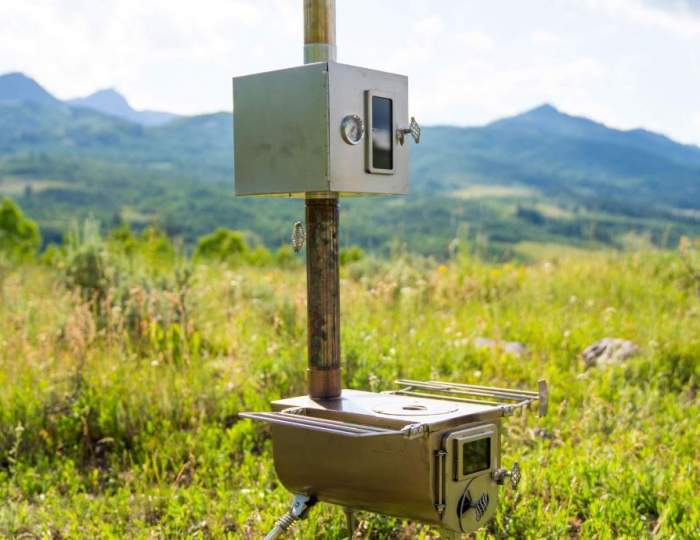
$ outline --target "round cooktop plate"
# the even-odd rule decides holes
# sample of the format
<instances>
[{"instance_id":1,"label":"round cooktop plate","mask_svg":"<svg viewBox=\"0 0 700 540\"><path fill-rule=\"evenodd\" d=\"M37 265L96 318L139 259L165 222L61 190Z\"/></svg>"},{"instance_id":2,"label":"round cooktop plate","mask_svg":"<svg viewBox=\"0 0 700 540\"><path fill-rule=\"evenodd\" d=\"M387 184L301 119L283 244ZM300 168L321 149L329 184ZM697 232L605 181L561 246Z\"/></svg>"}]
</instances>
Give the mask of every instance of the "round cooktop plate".
<instances>
[{"instance_id":1,"label":"round cooktop plate","mask_svg":"<svg viewBox=\"0 0 700 540\"><path fill-rule=\"evenodd\" d=\"M374 412L380 414L396 416L423 416L448 414L459 410L455 405L443 402L435 402L412 400L397 400L395 398L372 409Z\"/></svg>"}]
</instances>

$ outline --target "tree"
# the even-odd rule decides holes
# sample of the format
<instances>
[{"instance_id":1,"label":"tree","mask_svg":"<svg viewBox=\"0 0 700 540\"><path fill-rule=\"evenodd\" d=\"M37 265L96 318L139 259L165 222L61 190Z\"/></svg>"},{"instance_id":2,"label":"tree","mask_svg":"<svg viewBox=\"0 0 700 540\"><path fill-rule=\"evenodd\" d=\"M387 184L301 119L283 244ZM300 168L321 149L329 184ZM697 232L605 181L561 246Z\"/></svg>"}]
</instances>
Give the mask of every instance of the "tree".
<instances>
[{"instance_id":1,"label":"tree","mask_svg":"<svg viewBox=\"0 0 700 540\"><path fill-rule=\"evenodd\" d=\"M41 236L39 228L35 222L25 217L20 208L10 198L4 198L0 204L0 253L12 259L27 259L33 257L37 252L41 244Z\"/></svg>"}]
</instances>

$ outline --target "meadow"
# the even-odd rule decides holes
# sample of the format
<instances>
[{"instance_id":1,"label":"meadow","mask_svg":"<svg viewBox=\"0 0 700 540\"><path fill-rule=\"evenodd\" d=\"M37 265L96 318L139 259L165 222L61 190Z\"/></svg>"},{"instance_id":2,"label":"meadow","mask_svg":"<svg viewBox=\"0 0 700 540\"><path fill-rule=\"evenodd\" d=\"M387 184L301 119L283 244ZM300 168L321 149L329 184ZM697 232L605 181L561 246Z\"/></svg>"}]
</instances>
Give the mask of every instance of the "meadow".
<instances>
[{"instance_id":1,"label":"meadow","mask_svg":"<svg viewBox=\"0 0 700 540\"><path fill-rule=\"evenodd\" d=\"M305 393L306 306L303 258L284 251L232 257L188 257L155 231L135 236L123 230L104 239L86 229L62 247L50 249L42 256L0 262L0 538L260 538L286 510L291 498L275 477L267 428L236 416L242 410L266 410L271 399ZM668 251L571 253L523 262L496 263L481 259L464 245L448 262L419 257L397 250L388 260L346 251L341 272L343 377L346 388L389 390L396 378L433 379L533 389L541 377L550 384L550 414L541 420L534 412L506 419L504 465L519 461L524 475L517 492L505 487L496 519L475 538L700 538L700 300L693 251L686 242L684 254ZM358 538L439 538L434 528L361 513ZM630 339L642 349L639 355L618 364L586 369L580 352L604 336ZM295 525L288 538L346 538L344 514L337 508L319 504L307 520ZM523 342L530 353L517 357L500 348L476 348L476 337Z\"/></svg>"}]
</instances>

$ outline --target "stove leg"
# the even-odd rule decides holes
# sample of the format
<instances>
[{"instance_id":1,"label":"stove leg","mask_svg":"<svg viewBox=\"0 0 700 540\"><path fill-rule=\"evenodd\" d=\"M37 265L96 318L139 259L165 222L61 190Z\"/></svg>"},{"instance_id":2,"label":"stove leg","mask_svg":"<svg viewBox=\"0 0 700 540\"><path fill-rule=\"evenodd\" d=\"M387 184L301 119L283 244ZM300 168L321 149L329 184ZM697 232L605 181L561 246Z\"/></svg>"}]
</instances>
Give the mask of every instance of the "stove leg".
<instances>
[{"instance_id":1,"label":"stove leg","mask_svg":"<svg viewBox=\"0 0 700 540\"><path fill-rule=\"evenodd\" d=\"M343 510L346 516L347 527L349 534L349 540L353 540L356 528L356 522L355 515L353 509L348 507L344 507Z\"/></svg>"},{"instance_id":2,"label":"stove leg","mask_svg":"<svg viewBox=\"0 0 700 540\"><path fill-rule=\"evenodd\" d=\"M294 521L305 518L309 510L316 502L315 498L313 498L303 495L294 495L291 508L288 513L278 520L273 528L264 538L264 540L274 540L280 537L283 533L287 531Z\"/></svg>"}]
</instances>

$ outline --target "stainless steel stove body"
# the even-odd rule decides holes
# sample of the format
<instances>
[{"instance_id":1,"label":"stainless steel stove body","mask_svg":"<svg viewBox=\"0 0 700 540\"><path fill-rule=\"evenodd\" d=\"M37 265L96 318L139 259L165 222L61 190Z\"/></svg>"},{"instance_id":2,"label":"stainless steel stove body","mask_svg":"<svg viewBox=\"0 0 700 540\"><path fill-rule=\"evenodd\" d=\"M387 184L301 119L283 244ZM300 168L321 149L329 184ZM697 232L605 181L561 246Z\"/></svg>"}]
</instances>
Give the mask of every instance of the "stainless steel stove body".
<instances>
[{"instance_id":1,"label":"stainless steel stove body","mask_svg":"<svg viewBox=\"0 0 700 540\"><path fill-rule=\"evenodd\" d=\"M303 396L275 401L270 413L245 413L241 415L271 424L275 467L281 482L290 492L352 509L375 512L433 524L453 532L470 532L482 526L492 517L498 503L498 486L508 475L516 485L520 468L508 472L501 468L500 435L502 417L539 399L541 415L546 411L547 394L546 385L541 382L538 393L437 382L397 381L404 388L386 394L344 389L339 399L316 400Z\"/></svg>"}]
</instances>

